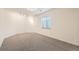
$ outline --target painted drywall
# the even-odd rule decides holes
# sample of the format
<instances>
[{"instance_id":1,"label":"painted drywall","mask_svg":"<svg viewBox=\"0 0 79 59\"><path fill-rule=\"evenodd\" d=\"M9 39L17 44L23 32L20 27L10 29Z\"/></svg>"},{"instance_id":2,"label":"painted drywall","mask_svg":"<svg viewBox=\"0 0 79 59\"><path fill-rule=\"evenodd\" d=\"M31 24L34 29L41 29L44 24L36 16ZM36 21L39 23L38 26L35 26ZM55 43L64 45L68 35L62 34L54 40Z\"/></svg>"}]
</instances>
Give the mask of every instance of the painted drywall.
<instances>
[{"instance_id":1,"label":"painted drywall","mask_svg":"<svg viewBox=\"0 0 79 59\"><path fill-rule=\"evenodd\" d=\"M34 25L32 24L33 22L32 23L33 17L29 15L23 15L16 12L4 9L0 9L0 46L1 46L3 39L7 37L11 36L18 33L32 32L34 31Z\"/></svg>"},{"instance_id":2,"label":"painted drywall","mask_svg":"<svg viewBox=\"0 0 79 59\"><path fill-rule=\"evenodd\" d=\"M79 9L63 9L59 8L61 9L52 9L45 13L38 15L34 17L30 15L23 15L14 11L7 10L3 9L0 9L0 46L1 46L3 39L7 37L18 33L33 32L39 33L44 35L58 39L64 41L77 45L79 45L79 39L78 41L79 37L79 33L78 29L79 31L79 25L78 27L79 23ZM52 28L50 29L42 29L41 26L41 22L40 18L43 16L44 16L46 15L51 16L52 20Z\"/></svg>"},{"instance_id":3,"label":"painted drywall","mask_svg":"<svg viewBox=\"0 0 79 59\"><path fill-rule=\"evenodd\" d=\"M38 15L36 15L37 27L38 30L37 31L38 33L52 37L66 42L77 45L79 46L79 9L75 9L74 7L74 9L72 8L68 9L70 8L58 8L56 9L52 9L49 11L45 13ZM42 29L41 26L41 17L43 16L47 16L47 15L51 17L52 19L52 28L50 29Z\"/></svg>"}]
</instances>

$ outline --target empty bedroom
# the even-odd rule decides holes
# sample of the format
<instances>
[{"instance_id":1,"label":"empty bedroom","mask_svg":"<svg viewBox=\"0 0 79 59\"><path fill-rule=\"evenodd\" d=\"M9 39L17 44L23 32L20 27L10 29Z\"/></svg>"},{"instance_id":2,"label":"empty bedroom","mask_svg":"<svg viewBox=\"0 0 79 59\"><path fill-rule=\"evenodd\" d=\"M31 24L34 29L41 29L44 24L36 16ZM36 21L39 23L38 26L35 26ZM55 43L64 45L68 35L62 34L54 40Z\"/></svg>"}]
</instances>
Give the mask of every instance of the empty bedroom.
<instances>
[{"instance_id":1,"label":"empty bedroom","mask_svg":"<svg viewBox=\"0 0 79 59\"><path fill-rule=\"evenodd\" d=\"M79 8L0 8L0 51L79 51Z\"/></svg>"}]
</instances>

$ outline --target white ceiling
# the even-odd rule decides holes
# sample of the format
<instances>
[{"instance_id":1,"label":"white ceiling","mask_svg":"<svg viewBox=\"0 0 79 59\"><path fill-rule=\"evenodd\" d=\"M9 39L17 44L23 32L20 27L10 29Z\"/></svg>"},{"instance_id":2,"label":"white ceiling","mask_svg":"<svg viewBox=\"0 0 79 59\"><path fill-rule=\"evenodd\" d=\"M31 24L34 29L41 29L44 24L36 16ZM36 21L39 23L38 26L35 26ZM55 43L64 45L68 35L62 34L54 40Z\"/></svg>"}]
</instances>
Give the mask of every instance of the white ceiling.
<instances>
[{"instance_id":1,"label":"white ceiling","mask_svg":"<svg viewBox=\"0 0 79 59\"><path fill-rule=\"evenodd\" d=\"M51 8L28 8L26 9L36 15L37 14L43 13L49 10Z\"/></svg>"},{"instance_id":2,"label":"white ceiling","mask_svg":"<svg viewBox=\"0 0 79 59\"><path fill-rule=\"evenodd\" d=\"M12 11L16 11L20 13L26 15L24 14L28 14L37 15L43 13L49 10L51 8L7 8L7 9Z\"/></svg>"}]
</instances>

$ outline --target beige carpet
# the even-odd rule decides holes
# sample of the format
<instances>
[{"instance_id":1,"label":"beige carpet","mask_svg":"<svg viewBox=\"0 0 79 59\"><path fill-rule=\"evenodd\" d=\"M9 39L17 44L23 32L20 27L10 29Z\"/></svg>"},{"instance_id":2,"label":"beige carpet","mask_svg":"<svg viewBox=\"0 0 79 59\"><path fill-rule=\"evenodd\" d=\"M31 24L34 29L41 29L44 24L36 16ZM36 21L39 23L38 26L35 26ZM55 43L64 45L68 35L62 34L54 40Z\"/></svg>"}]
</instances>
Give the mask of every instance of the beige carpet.
<instances>
[{"instance_id":1,"label":"beige carpet","mask_svg":"<svg viewBox=\"0 0 79 59\"><path fill-rule=\"evenodd\" d=\"M5 39L4 40L2 45L0 49L0 51L78 51L79 49L79 47L65 42L60 41L56 39L45 36L40 34L34 33L25 33L23 34L19 34L9 37Z\"/></svg>"}]
</instances>

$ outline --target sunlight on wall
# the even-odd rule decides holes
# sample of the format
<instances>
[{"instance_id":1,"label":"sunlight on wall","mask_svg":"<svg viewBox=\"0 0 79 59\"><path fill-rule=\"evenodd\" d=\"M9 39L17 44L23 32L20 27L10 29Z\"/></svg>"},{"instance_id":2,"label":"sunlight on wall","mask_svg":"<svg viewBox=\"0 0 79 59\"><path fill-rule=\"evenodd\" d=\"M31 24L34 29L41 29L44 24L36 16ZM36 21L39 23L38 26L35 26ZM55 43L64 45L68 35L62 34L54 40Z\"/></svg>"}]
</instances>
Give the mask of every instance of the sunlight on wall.
<instances>
[{"instance_id":1,"label":"sunlight on wall","mask_svg":"<svg viewBox=\"0 0 79 59\"><path fill-rule=\"evenodd\" d=\"M28 16L28 19L31 24L34 24L34 17L32 16Z\"/></svg>"}]
</instances>

